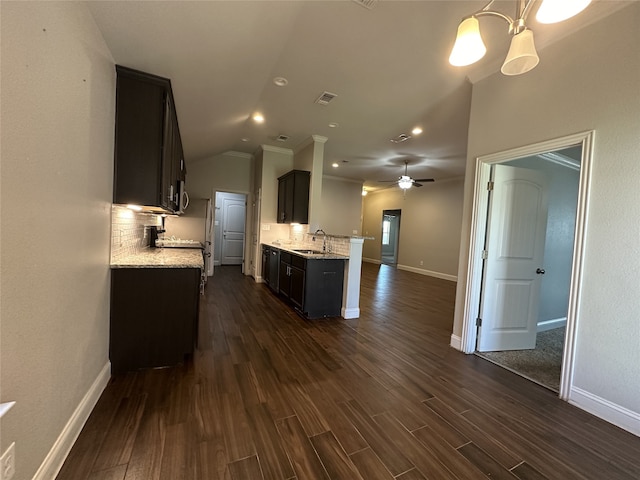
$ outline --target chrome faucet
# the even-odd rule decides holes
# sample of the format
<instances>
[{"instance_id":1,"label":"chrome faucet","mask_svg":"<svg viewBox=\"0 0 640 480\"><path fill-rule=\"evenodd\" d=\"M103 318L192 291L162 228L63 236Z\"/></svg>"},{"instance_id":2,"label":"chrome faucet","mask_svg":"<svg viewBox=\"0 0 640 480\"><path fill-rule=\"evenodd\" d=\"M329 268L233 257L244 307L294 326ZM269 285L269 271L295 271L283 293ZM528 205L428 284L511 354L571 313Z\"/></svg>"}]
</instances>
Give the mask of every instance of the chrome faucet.
<instances>
[{"instance_id":1,"label":"chrome faucet","mask_svg":"<svg viewBox=\"0 0 640 480\"><path fill-rule=\"evenodd\" d=\"M324 230L320 229L319 229L315 231L314 235L316 235L320 233L322 233L323 237L323 241L322 252L325 253L326 253L326 234Z\"/></svg>"}]
</instances>

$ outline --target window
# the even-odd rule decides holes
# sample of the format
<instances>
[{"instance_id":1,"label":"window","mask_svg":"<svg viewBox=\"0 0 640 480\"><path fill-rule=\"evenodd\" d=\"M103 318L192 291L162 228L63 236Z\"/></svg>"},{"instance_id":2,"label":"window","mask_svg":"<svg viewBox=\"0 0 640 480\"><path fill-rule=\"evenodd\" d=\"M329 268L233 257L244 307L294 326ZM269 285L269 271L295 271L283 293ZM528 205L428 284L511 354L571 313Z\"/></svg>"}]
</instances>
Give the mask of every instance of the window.
<instances>
[{"instance_id":1,"label":"window","mask_svg":"<svg viewBox=\"0 0 640 480\"><path fill-rule=\"evenodd\" d=\"M385 218L383 221L382 232L382 245L389 245L390 241L390 227L391 223L390 220Z\"/></svg>"}]
</instances>

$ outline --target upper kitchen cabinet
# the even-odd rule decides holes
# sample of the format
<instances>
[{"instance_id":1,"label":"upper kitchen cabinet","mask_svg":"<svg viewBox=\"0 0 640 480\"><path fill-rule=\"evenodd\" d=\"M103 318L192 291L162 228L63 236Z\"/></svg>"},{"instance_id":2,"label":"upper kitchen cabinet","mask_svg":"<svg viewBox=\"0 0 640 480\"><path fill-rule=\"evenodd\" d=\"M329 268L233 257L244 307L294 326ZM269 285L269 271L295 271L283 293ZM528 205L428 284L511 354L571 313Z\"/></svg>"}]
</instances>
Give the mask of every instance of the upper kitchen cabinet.
<instances>
[{"instance_id":1,"label":"upper kitchen cabinet","mask_svg":"<svg viewBox=\"0 0 640 480\"><path fill-rule=\"evenodd\" d=\"M278 178L278 208L277 223L295 223L308 224L309 202L310 172L298 170L293 170Z\"/></svg>"},{"instance_id":2,"label":"upper kitchen cabinet","mask_svg":"<svg viewBox=\"0 0 640 480\"><path fill-rule=\"evenodd\" d=\"M170 80L160 77L120 66L116 66L117 75L114 191L114 204L133 204L173 212L178 210L180 190L180 183L185 177L184 157Z\"/></svg>"}]
</instances>

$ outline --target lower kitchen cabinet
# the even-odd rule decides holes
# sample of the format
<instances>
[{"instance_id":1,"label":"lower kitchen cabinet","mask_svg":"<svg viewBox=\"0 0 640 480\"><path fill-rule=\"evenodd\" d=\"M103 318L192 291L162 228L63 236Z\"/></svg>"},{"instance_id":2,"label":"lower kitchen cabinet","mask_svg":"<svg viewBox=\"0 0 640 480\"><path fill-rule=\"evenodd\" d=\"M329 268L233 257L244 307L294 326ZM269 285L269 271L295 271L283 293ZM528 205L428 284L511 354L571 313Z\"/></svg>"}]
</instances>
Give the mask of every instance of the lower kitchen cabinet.
<instances>
[{"instance_id":1,"label":"lower kitchen cabinet","mask_svg":"<svg viewBox=\"0 0 640 480\"><path fill-rule=\"evenodd\" d=\"M111 277L110 358L113 372L117 373L144 368L176 365L184 361L185 355L192 354L197 340L199 301L200 268L118 268L112 269Z\"/></svg>"},{"instance_id":2,"label":"lower kitchen cabinet","mask_svg":"<svg viewBox=\"0 0 640 480\"><path fill-rule=\"evenodd\" d=\"M280 254L279 289L280 294L291 302L295 308L307 318L318 318L334 316L339 316L341 312L345 261L340 259L305 258L301 256L282 251Z\"/></svg>"}]
</instances>

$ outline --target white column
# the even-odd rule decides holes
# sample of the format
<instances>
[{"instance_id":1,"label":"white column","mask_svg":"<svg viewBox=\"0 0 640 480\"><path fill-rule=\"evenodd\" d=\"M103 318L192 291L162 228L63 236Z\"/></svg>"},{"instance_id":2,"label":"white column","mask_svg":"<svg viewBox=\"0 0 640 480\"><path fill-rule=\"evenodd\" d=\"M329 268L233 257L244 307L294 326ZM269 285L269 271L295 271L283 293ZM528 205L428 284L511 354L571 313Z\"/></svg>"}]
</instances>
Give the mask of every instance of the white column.
<instances>
[{"instance_id":1,"label":"white column","mask_svg":"<svg viewBox=\"0 0 640 480\"><path fill-rule=\"evenodd\" d=\"M345 278L343 290L343 303L341 311L342 317L346 319L359 318L360 314L359 304L361 273L362 257L364 238L350 238L350 253L345 272Z\"/></svg>"}]
</instances>

